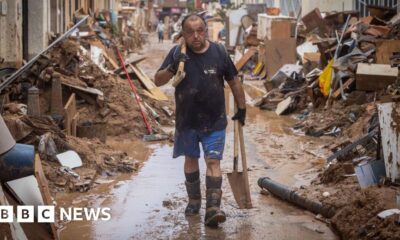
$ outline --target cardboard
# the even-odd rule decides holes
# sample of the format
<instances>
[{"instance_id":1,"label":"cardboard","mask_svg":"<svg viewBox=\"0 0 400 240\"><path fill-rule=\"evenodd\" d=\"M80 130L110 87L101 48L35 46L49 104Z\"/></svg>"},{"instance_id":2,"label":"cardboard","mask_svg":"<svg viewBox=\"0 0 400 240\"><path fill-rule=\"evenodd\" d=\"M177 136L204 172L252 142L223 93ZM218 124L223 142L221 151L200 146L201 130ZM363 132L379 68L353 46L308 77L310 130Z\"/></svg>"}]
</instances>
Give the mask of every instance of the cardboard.
<instances>
[{"instance_id":1,"label":"cardboard","mask_svg":"<svg viewBox=\"0 0 400 240\"><path fill-rule=\"evenodd\" d=\"M296 64L296 40L292 38L289 39L285 39L267 40L265 42L265 53L264 57L265 59L264 63L267 69L268 75L270 77L274 75L284 64Z\"/></svg>"},{"instance_id":2,"label":"cardboard","mask_svg":"<svg viewBox=\"0 0 400 240\"><path fill-rule=\"evenodd\" d=\"M377 42L376 47L376 63L379 64L390 64L390 59L389 59L393 52L400 52L400 40L384 40L380 42Z\"/></svg>"}]
</instances>

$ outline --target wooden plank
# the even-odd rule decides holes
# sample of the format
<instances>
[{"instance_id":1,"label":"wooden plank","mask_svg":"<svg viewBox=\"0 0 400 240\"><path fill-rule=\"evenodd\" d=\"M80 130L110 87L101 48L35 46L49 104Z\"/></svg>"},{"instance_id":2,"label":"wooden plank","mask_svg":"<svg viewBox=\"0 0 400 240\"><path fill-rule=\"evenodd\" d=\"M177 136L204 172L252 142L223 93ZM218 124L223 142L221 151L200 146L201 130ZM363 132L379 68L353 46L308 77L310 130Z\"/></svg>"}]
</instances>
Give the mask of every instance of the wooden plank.
<instances>
[{"instance_id":1,"label":"wooden plank","mask_svg":"<svg viewBox=\"0 0 400 240\"><path fill-rule=\"evenodd\" d=\"M151 94L150 96L155 99L158 100L165 101L169 99L167 97L155 84L144 72L141 68L136 65L129 64L131 65L128 66L130 66L138 77L139 80L144 86Z\"/></svg>"},{"instance_id":2,"label":"wooden plank","mask_svg":"<svg viewBox=\"0 0 400 240\"><path fill-rule=\"evenodd\" d=\"M355 80L355 78L350 78L352 79L348 79L343 85L343 90L348 88ZM341 95L340 87L333 93L333 97L336 98Z\"/></svg>"},{"instance_id":3,"label":"wooden plank","mask_svg":"<svg viewBox=\"0 0 400 240\"><path fill-rule=\"evenodd\" d=\"M43 171L41 160L38 154L36 154L35 157L35 168L34 173L35 171L35 176L37 180L41 194L42 194L43 200L44 205L54 205L53 202L48 185L48 182ZM59 239L59 235L54 223L50 223L50 224L54 239Z\"/></svg>"},{"instance_id":4,"label":"wooden plank","mask_svg":"<svg viewBox=\"0 0 400 240\"><path fill-rule=\"evenodd\" d=\"M389 59L393 52L400 52L400 40L384 40L380 42L377 42L376 45L376 63L379 64L390 64L390 59Z\"/></svg>"},{"instance_id":5,"label":"wooden plank","mask_svg":"<svg viewBox=\"0 0 400 240\"><path fill-rule=\"evenodd\" d=\"M73 93L70 97L64 108L64 126L66 130L66 134L69 135L71 135L71 126L72 120L76 113L76 104L75 93Z\"/></svg>"},{"instance_id":6,"label":"wooden plank","mask_svg":"<svg viewBox=\"0 0 400 240\"><path fill-rule=\"evenodd\" d=\"M125 61L125 65L126 67L130 64L134 65L139 63L147 58L148 57L144 57L140 56L140 57L129 59ZM113 71L115 72L113 73L118 74L123 70L122 67L118 67L118 68Z\"/></svg>"},{"instance_id":7,"label":"wooden plank","mask_svg":"<svg viewBox=\"0 0 400 240\"><path fill-rule=\"evenodd\" d=\"M379 122L381 133L381 140L386 171L386 175L393 182L400 179L400 143L399 139L400 135L398 128L399 120L400 117L397 109L400 109L400 104L398 103L390 102L390 103L377 104L379 118Z\"/></svg>"},{"instance_id":8,"label":"wooden plank","mask_svg":"<svg viewBox=\"0 0 400 240\"><path fill-rule=\"evenodd\" d=\"M103 48L103 56L104 56L106 60L110 62L114 69L117 69L119 67L117 63L108 55L107 51Z\"/></svg>"},{"instance_id":9,"label":"wooden plank","mask_svg":"<svg viewBox=\"0 0 400 240\"><path fill-rule=\"evenodd\" d=\"M79 118L79 112L76 112L75 116L72 118L71 127L71 135L73 136L77 136L77 126Z\"/></svg>"},{"instance_id":10,"label":"wooden plank","mask_svg":"<svg viewBox=\"0 0 400 240\"><path fill-rule=\"evenodd\" d=\"M257 48L253 47L251 48L240 58L238 62L235 63L235 66L237 70L238 71L242 70L241 69L247 62L255 53Z\"/></svg>"}]
</instances>

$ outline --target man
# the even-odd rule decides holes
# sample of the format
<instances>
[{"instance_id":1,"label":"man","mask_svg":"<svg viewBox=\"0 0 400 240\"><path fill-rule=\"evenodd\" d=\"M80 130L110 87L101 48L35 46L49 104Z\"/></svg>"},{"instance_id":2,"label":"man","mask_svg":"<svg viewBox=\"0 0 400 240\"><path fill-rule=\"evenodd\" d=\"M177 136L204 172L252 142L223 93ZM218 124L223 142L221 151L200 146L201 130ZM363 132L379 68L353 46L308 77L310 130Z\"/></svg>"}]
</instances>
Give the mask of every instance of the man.
<instances>
[{"instance_id":1,"label":"man","mask_svg":"<svg viewBox=\"0 0 400 240\"><path fill-rule=\"evenodd\" d=\"M185 68L186 76L175 89L176 113L176 119L175 140L173 158L185 155L184 171L186 179L185 183L189 199L185 212L187 216L198 214L201 204L201 197L198 159L200 155L199 143L202 144L207 167L206 174L206 204L205 225L214 227L226 220L225 213L220 210L222 177L220 167L225 141L225 129L227 125L224 94L224 79L229 84L238 105L238 110L232 119L240 121L244 126L246 111L244 92L237 76L237 71L229 56L223 46L206 40L206 25L203 19L196 15L189 15L182 20L182 34L188 50L186 55L180 53L180 47L176 46L172 48L155 76L155 85L160 86L166 84L176 73L180 61L185 61Z\"/></svg>"},{"instance_id":2,"label":"man","mask_svg":"<svg viewBox=\"0 0 400 240\"><path fill-rule=\"evenodd\" d=\"M158 34L158 38L160 44L161 43L163 42L164 35L163 37L164 33L164 25L162 20L160 20L157 26L156 30Z\"/></svg>"}]
</instances>

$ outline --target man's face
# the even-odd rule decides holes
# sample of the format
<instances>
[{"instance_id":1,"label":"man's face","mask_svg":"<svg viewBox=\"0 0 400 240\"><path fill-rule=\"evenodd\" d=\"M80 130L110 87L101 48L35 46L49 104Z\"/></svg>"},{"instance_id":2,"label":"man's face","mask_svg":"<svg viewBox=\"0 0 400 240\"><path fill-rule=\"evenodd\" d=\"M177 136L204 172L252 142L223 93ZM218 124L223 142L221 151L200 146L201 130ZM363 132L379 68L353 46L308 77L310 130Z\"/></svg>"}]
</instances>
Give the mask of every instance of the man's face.
<instances>
[{"instance_id":1,"label":"man's face","mask_svg":"<svg viewBox=\"0 0 400 240\"><path fill-rule=\"evenodd\" d=\"M206 45L206 28L204 22L199 18L193 18L186 20L183 29L183 36L186 43L188 47L192 49L194 51L201 51Z\"/></svg>"}]
</instances>

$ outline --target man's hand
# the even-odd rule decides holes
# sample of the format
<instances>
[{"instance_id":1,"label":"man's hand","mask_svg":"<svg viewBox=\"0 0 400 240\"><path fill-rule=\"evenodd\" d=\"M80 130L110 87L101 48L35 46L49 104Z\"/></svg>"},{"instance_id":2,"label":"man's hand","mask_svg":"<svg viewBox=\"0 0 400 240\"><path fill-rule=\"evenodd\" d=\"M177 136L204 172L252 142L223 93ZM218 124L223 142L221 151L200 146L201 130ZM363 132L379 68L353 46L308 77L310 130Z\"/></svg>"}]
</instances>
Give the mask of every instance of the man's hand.
<instances>
[{"instance_id":1,"label":"man's hand","mask_svg":"<svg viewBox=\"0 0 400 240\"><path fill-rule=\"evenodd\" d=\"M186 54L182 53L179 53L178 57L176 58L174 62L167 67L167 70L173 74L174 76L177 73L180 61L181 62L185 62L187 58Z\"/></svg>"},{"instance_id":2,"label":"man's hand","mask_svg":"<svg viewBox=\"0 0 400 240\"><path fill-rule=\"evenodd\" d=\"M246 111L246 109L244 109L238 108L237 112L236 113L232 118L232 120L238 120L242 125L243 126L245 125Z\"/></svg>"}]
</instances>

